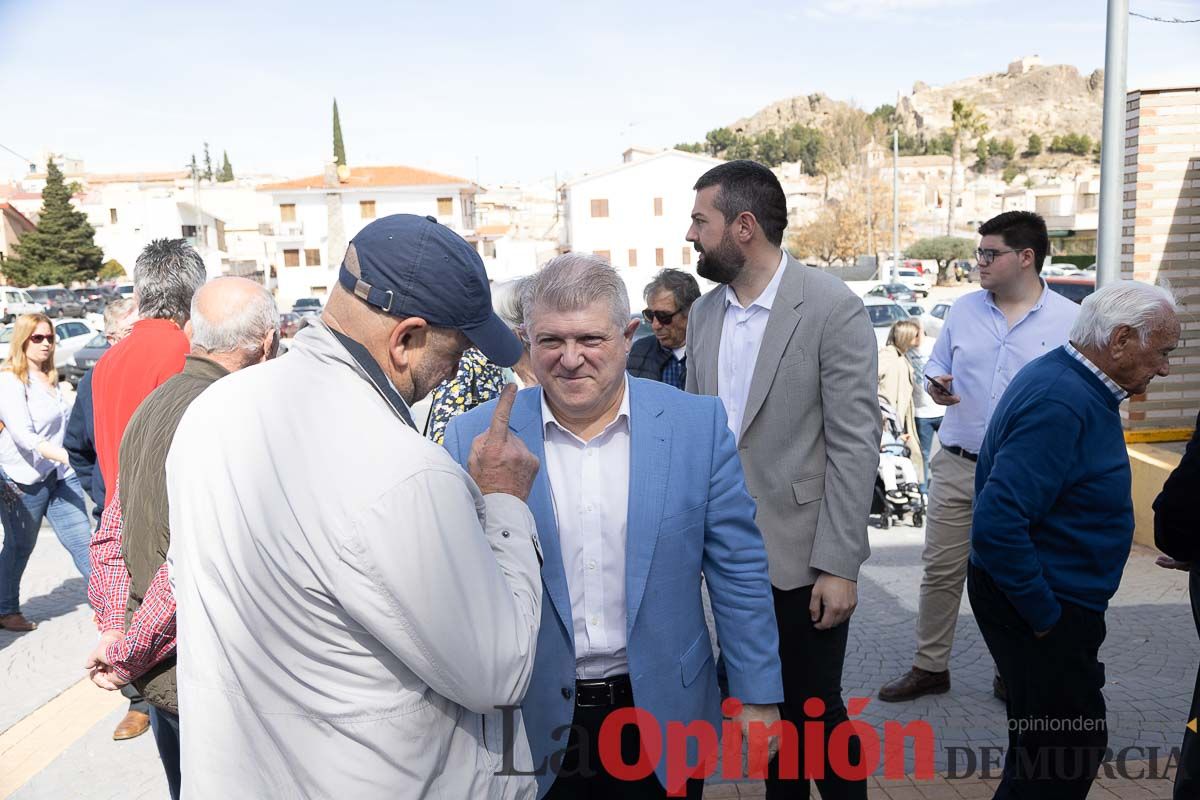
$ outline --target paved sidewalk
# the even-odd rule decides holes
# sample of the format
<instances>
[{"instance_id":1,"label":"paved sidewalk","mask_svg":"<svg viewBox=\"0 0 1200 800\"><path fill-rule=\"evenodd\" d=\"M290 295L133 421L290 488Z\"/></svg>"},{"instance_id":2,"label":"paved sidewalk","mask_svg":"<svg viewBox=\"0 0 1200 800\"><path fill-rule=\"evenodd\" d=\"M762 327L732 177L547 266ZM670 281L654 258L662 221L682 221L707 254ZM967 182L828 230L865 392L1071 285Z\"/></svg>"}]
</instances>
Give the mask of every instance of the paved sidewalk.
<instances>
[{"instance_id":1,"label":"paved sidewalk","mask_svg":"<svg viewBox=\"0 0 1200 800\"><path fill-rule=\"evenodd\" d=\"M947 748L1001 747L1006 741L1003 706L991 696L991 663L965 600L952 657L953 691L905 704L885 704L873 698L878 687L910 666L914 642L915 613L920 580L922 531L901 527L871 532L873 555L861 574L859 608L853 620L844 679L846 697L872 698L860 717L881 731L884 721L927 720L937 731L936 763L939 771L947 770ZM1119 592L1108 614L1108 637L1100 657L1106 663L1110 745L1114 751L1137 746L1127 757L1139 762L1153 757L1148 748L1157 748L1161 773L1170 749L1181 741L1200 652L1188 603L1185 574L1157 569L1153 552L1136 546ZM23 636L0 631L0 778L5 774L3 732L40 709L83 678L82 662L96 638L83 584L51 530L44 528L23 584L24 611L40 625L39 630ZM54 743L58 756L11 795L14 800L149 800L167 797L151 735L127 742L112 742L110 733L123 712L121 706L73 740ZM925 800L990 797L995 781L981 780L977 772L970 776L926 782L872 780L871 798L885 800ZM1170 780L1100 780L1091 798L1170 798ZM763 797L761 783L711 784L705 795L710 798ZM1127 770L1135 774L1148 771L1135 763Z\"/></svg>"}]
</instances>

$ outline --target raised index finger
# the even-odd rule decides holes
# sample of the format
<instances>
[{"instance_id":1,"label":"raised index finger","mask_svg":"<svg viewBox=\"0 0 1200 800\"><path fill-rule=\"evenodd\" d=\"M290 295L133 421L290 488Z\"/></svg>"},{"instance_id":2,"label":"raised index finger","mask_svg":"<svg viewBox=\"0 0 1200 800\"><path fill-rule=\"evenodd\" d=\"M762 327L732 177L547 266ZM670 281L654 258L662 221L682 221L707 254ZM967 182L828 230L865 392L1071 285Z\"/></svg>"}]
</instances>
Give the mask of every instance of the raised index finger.
<instances>
[{"instance_id":1,"label":"raised index finger","mask_svg":"<svg viewBox=\"0 0 1200 800\"><path fill-rule=\"evenodd\" d=\"M508 384L502 390L488 430L489 438L503 439L507 437L511 410L515 399L516 389L515 384Z\"/></svg>"}]
</instances>

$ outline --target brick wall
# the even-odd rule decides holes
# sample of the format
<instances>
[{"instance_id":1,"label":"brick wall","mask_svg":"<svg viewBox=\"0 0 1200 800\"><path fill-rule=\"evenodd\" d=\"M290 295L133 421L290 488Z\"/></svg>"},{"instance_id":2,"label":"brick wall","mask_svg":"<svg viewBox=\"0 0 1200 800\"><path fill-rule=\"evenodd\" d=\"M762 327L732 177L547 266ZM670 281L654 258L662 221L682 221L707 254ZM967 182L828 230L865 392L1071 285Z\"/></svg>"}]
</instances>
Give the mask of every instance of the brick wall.
<instances>
[{"instance_id":1,"label":"brick wall","mask_svg":"<svg viewBox=\"0 0 1200 800\"><path fill-rule=\"evenodd\" d=\"M1172 358L1171 376L1155 379L1146 395L1132 398L1121 413L1127 429L1191 428L1200 407L1200 87L1129 92L1127 101L1122 241L1122 277L1153 283L1166 280L1180 301L1182 332L1180 346Z\"/></svg>"}]
</instances>

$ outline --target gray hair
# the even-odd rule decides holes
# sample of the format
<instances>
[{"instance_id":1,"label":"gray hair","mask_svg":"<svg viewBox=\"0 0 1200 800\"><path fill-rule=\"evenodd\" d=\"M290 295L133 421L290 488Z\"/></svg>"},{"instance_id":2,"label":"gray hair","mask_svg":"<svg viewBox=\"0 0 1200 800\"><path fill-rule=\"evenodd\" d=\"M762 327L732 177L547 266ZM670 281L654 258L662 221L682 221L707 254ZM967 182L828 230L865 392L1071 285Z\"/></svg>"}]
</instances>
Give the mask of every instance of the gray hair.
<instances>
[{"instance_id":1,"label":"gray hair","mask_svg":"<svg viewBox=\"0 0 1200 800\"><path fill-rule=\"evenodd\" d=\"M665 268L658 272L644 290L643 295L644 299L648 303L651 297L661 291L669 291L673 295L678 311L687 314L691 306L701 295L698 283L694 276L681 270L670 268Z\"/></svg>"},{"instance_id":2,"label":"gray hair","mask_svg":"<svg viewBox=\"0 0 1200 800\"><path fill-rule=\"evenodd\" d=\"M191 343L193 348L200 349L208 353L231 353L236 352L253 353L261 348L264 339L272 331L278 332L280 317L274 298L267 289L260 287L251 300L232 312L225 314L218 320L210 320L204 316L200 303L193 301L190 310L192 329ZM224 278L216 278L215 282Z\"/></svg>"},{"instance_id":3,"label":"gray hair","mask_svg":"<svg viewBox=\"0 0 1200 800\"><path fill-rule=\"evenodd\" d=\"M553 258L525 282L522 288L522 307L527 325L536 306L541 305L556 311L577 311L599 301L609 304L614 325L623 330L630 322L630 307L627 289L623 280L607 260L595 255L579 253L569 253Z\"/></svg>"},{"instance_id":4,"label":"gray hair","mask_svg":"<svg viewBox=\"0 0 1200 800\"><path fill-rule=\"evenodd\" d=\"M107 303L103 313L105 333L113 333L116 329L117 325L131 313L134 309L134 303L131 297L120 297Z\"/></svg>"},{"instance_id":5,"label":"gray hair","mask_svg":"<svg viewBox=\"0 0 1200 800\"><path fill-rule=\"evenodd\" d=\"M173 320L181 325L187 321L194 293L206 280L205 265L198 253L183 239L158 239L150 242L137 258L134 273L134 293L137 299L139 315L144 319L157 318Z\"/></svg>"},{"instance_id":6,"label":"gray hair","mask_svg":"<svg viewBox=\"0 0 1200 800\"><path fill-rule=\"evenodd\" d=\"M1079 347L1107 347L1113 333L1119 326L1126 325L1137 331L1142 344L1146 344L1150 334L1168 315L1177 312L1176 300L1169 289L1131 280L1122 280L1098 290L1084 299L1069 336L1070 340Z\"/></svg>"},{"instance_id":7,"label":"gray hair","mask_svg":"<svg viewBox=\"0 0 1200 800\"><path fill-rule=\"evenodd\" d=\"M515 330L523 326L525 317L522 305L522 296L525 285L530 281L530 276L518 279L496 283L491 287L492 306L495 312L509 328Z\"/></svg>"}]
</instances>

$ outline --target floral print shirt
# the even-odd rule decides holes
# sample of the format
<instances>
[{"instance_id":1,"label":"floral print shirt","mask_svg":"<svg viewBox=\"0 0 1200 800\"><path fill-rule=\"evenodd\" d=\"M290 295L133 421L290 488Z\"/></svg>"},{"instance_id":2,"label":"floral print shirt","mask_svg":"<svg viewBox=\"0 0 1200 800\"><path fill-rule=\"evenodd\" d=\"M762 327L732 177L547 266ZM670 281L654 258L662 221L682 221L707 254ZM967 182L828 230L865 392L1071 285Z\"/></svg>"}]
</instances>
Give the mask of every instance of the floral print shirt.
<instances>
[{"instance_id":1,"label":"floral print shirt","mask_svg":"<svg viewBox=\"0 0 1200 800\"><path fill-rule=\"evenodd\" d=\"M472 348L465 351L459 363L456 375L438 386L433 392L428 433L429 438L439 444L443 443L445 430L451 419L499 395L505 383L504 370L488 361L478 349Z\"/></svg>"}]
</instances>

